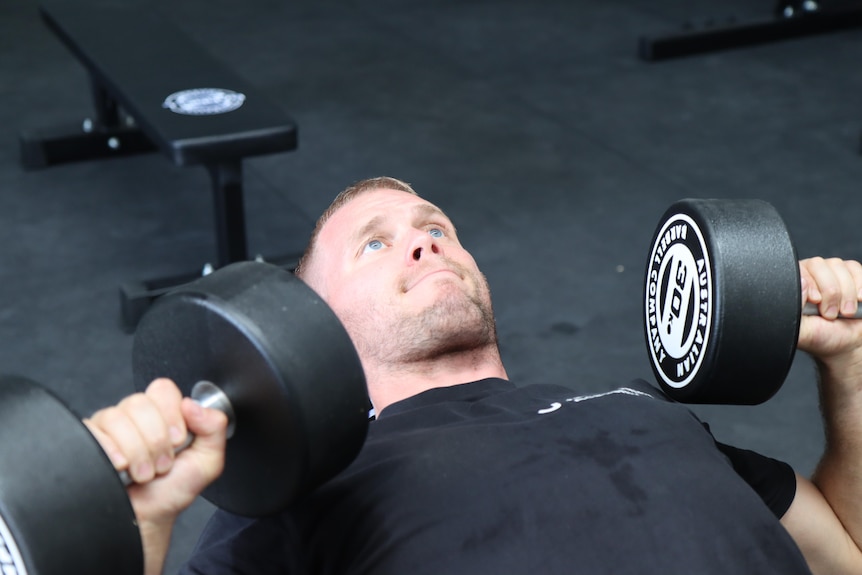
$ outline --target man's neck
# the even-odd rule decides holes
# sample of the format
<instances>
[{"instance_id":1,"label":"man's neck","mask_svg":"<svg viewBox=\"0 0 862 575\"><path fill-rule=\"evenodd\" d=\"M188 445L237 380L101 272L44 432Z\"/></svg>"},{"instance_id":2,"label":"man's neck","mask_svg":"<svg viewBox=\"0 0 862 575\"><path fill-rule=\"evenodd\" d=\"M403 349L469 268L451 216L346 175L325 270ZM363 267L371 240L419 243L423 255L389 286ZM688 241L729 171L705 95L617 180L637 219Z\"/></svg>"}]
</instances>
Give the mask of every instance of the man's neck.
<instances>
[{"instance_id":1,"label":"man's neck","mask_svg":"<svg viewBox=\"0 0 862 575\"><path fill-rule=\"evenodd\" d=\"M378 414L388 405L431 389L451 386L489 378L508 378L497 349L474 350L465 353L449 354L431 359L407 363L364 365L369 393L376 412Z\"/></svg>"}]
</instances>

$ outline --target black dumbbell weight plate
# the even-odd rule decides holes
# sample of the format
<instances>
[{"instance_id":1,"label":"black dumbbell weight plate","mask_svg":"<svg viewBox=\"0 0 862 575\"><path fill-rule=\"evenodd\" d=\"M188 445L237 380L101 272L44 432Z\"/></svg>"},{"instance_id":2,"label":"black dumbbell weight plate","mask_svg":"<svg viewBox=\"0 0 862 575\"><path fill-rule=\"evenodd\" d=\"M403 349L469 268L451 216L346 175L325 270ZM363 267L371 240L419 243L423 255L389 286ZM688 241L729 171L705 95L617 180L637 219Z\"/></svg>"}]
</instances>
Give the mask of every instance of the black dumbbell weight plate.
<instances>
[{"instance_id":1,"label":"black dumbbell weight plate","mask_svg":"<svg viewBox=\"0 0 862 575\"><path fill-rule=\"evenodd\" d=\"M256 516L276 512L343 469L354 458L364 441L367 428L368 399L363 371L354 347L336 316L317 294L291 273L270 264L240 261L160 297L141 320L134 339L133 368L136 387L141 390L155 377L171 377L187 395L198 380L211 381L227 395L235 413L235 434L228 442L225 470L221 478L203 493L205 497L223 509L243 515Z\"/></svg>"},{"instance_id":2,"label":"black dumbbell weight plate","mask_svg":"<svg viewBox=\"0 0 862 575\"><path fill-rule=\"evenodd\" d=\"M29 380L13 376L0 377L0 547L0 570L4 573L26 573L30 575L51 575L85 573L143 573L143 553L135 515L125 490L113 466L98 443L81 421L51 392Z\"/></svg>"},{"instance_id":3,"label":"black dumbbell weight plate","mask_svg":"<svg viewBox=\"0 0 862 575\"><path fill-rule=\"evenodd\" d=\"M657 380L665 392L677 400L690 403L757 404L767 400L780 388L790 368L797 344L801 306L801 288L796 253L784 223L771 204L758 200L687 199L677 202L665 212L654 234L647 266L644 299L644 326L650 361Z\"/></svg>"}]
</instances>

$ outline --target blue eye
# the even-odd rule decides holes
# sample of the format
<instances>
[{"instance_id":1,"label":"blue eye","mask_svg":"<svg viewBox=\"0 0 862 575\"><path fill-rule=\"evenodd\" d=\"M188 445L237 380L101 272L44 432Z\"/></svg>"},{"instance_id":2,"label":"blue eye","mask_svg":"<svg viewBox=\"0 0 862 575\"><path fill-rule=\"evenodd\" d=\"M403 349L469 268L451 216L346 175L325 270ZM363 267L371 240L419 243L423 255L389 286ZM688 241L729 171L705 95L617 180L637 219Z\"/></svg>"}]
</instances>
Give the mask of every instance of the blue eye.
<instances>
[{"instance_id":1,"label":"blue eye","mask_svg":"<svg viewBox=\"0 0 862 575\"><path fill-rule=\"evenodd\" d=\"M370 240L364 247L363 253L373 252L382 249L385 245L379 240Z\"/></svg>"},{"instance_id":2,"label":"blue eye","mask_svg":"<svg viewBox=\"0 0 862 575\"><path fill-rule=\"evenodd\" d=\"M441 229L437 228L433 228L429 230L429 233L432 237L436 238L440 238L444 237L444 233Z\"/></svg>"}]
</instances>

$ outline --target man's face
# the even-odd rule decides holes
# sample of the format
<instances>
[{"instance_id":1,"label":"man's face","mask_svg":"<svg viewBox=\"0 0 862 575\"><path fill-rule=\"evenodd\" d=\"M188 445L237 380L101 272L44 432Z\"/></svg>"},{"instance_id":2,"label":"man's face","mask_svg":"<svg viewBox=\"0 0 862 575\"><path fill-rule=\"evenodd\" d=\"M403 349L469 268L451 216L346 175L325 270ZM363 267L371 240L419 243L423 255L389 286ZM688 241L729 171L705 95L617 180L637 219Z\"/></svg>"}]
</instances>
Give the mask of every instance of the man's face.
<instances>
[{"instance_id":1,"label":"man's face","mask_svg":"<svg viewBox=\"0 0 862 575\"><path fill-rule=\"evenodd\" d=\"M471 255L460 245L452 221L434 205L419 197L398 190L380 189L361 194L336 211L320 231L314 256L305 279L331 306L351 336L363 361L374 360L386 362L419 360L497 342L488 286Z\"/></svg>"}]
</instances>

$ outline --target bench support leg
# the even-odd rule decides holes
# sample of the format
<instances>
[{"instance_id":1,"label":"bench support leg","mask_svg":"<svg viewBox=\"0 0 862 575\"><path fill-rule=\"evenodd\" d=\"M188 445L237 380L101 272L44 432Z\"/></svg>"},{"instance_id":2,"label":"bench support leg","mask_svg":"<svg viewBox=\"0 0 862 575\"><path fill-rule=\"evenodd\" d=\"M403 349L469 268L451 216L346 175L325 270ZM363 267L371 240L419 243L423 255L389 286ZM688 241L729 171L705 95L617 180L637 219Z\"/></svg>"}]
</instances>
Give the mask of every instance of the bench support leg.
<instances>
[{"instance_id":1,"label":"bench support leg","mask_svg":"<svg viewBox=\"0 0 862 575\"><path fill-rule=\"evenodd\" d=\"M103 87L91 77L90 81L97 126L104 128L118 128L120 125L119 105L111 98Z\"/></svg>"},{"instance_id":2,"label":"bench support leg","mask_svg":"<svg viewBox=\"0 0 862 575\"><path fill-rule=\"evenodd\" d=\"M135 126L122 125L118 104L109 97L103 87L91 79L91 89L94 101L95 119L87 119L78 124L25 132L20 135L19 140L22 166L26 169L38 169L58 164L131 155L156 151L156 146Z\"/></svg>"},{"instance_id":3,"label":"bench support leg","mask_svg":"<svg viewBox=\"0 0 862 575\"><path fill-rule=\"evenodd\" d=\"M222 267L231 263L248 259L247 243L242 179L243 173L241 160L210 164L206 166L211 177L212 185L217 246L217 267ZM133 332L139 320L155 299L174 288L194 280L204 273L203 269L191 273L150 280L126 282L120 288L121 322L125 331ZM289 256L267 261L293 271L301 254L290 254Z\"/></svg>"},{"instance_id":4,"label":"bench support leg","mask_svg":"<svg viewBox=\"0 0 862 575\"><path fill-rule=\"evenodd\" d=\"M217 243L217 259L218 267L234 262L248 259L242 181L242 166L241 161L230 161L207 166L212 182L215 213L215 220Z\"/></svg>"}]
</instances>

